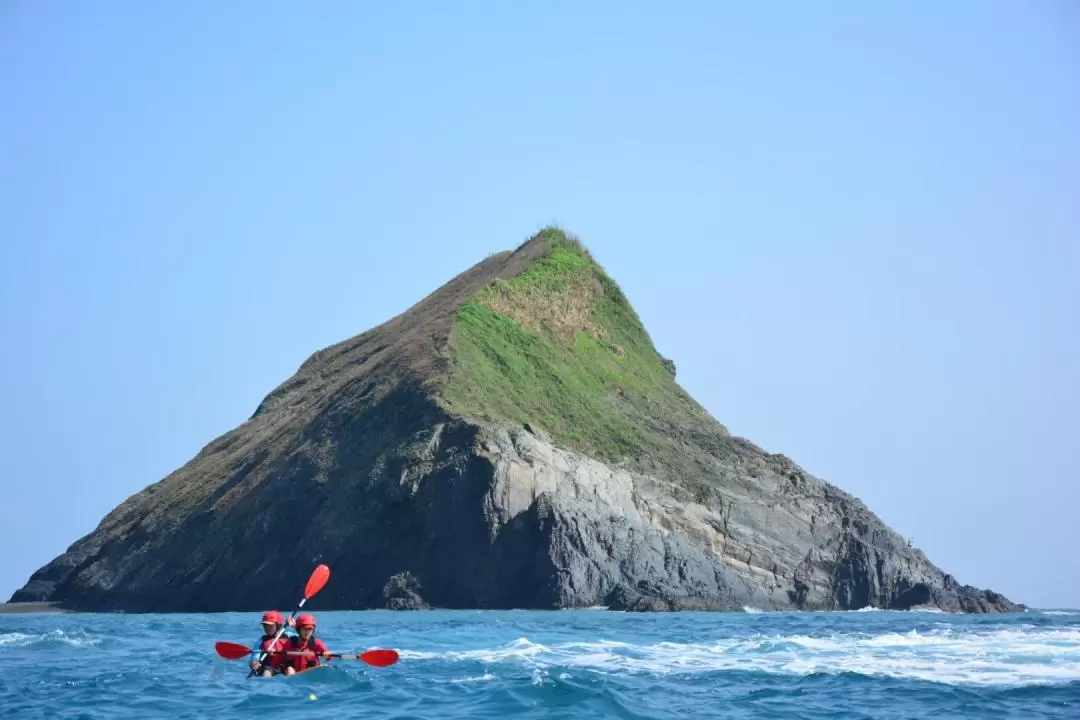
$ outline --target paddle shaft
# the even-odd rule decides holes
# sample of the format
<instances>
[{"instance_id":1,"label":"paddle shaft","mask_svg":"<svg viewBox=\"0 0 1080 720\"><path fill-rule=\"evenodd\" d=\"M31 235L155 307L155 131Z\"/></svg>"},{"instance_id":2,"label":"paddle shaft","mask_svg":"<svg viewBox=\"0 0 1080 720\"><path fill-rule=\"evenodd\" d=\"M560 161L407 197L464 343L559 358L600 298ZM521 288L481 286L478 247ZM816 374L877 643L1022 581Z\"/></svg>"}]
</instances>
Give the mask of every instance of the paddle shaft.
<instances>
[{"instance_id":1,"label":"paddle shaft","mask_svg":"<svg viewBox=\"0 0 1080 720\"><path fill-rule=\"evenodd\" d=\"M359 659L361 654L330 653L320 654L312 651L274 651L268 654L280 655L281 654L293 656L300 656L330 658L349 659Z\"/></svg>"},{"instance_id":2,"label":"paddle shaft","mask_svg":"<svg viewBox=\"0 0 1080 720\"><path fill-rule=\"evenodd\" d=\"M288 655L302 655L320 657L328 659L335 658L349 660L358 660L377 667L386 667L395 664L399 658L397 651L386 649L372 649L359 653L327 653L323 655L319 655L311 651L283 651Z\"/></svg>"}]
</instances>

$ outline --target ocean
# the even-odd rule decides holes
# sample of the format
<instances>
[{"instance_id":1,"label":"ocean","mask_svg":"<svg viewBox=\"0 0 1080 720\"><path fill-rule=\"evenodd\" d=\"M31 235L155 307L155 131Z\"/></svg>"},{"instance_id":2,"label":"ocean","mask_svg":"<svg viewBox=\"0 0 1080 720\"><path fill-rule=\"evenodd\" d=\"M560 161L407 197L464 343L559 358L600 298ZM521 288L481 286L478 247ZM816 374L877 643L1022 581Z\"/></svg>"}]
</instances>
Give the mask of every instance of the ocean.
<instances>
[{"instance_id":1,"label":"ocean","mask_svg":"<svg viewBox=\"0 0 1080 720\"><path fill-rule=\"evenodd\" d=\"M348 652L383 646L399 650L402 659L390 668L374 668L353 660L335 660L330 668L296 678L246 679L246 661L227 661L215 655L214 642L222 640L252 645L260 634L259 613L185 614L52 614L0 615L0 717L41 718L439 718L739 718L1080 718L1080 611L1064 610L976 616L921 612L768 613L625 613L600 610L528 611L317 612L320 636L334 652Z\"/></svg>"}]
</instances>

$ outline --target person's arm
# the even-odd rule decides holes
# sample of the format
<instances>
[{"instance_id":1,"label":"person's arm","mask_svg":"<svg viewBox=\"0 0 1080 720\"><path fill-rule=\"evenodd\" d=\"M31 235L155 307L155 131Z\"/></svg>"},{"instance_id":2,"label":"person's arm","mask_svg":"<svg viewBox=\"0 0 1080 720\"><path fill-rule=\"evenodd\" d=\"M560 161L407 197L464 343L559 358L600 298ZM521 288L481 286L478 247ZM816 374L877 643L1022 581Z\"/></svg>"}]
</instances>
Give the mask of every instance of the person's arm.
<instances>
[{"instance_id":1,"label":"person's arm","mask_svg":"<svg viewBox=\"0 0 1080 720\"><path fill-rule=\"evenodd\" d=\"M251 657L250 666L253 671L257 670L259 667L258 654ZM261 649L263 641L261 637L255 644L250 647L257 649Z\"/></svg>"}]
</instances>

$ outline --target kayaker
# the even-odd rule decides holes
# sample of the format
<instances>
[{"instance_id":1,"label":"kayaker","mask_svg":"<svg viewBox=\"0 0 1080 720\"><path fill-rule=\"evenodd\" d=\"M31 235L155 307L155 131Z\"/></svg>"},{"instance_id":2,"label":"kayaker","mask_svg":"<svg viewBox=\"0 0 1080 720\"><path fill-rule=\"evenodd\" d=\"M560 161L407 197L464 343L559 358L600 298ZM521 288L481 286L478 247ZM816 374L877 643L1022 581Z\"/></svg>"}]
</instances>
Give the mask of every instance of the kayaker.
<instances>
[{"instance_id":1,"label":"kayaker","mask_svg":"<svg viewBox=\"0 0 1080 720\"><path fill-rule=\"evenodd\" d=\"M320 665L322 656L328 658L330 651L322 641L314 636L316 625L316 618L310 614L302 614L296 619L295 624L298 635L289 637L286 642L285 649L290 652L305 651L311 652L311 655L286 655L283 673L288 676L309 668Z\"/></svg>"},{"instance_id":2,"label":"kayaker","mask_svg":"<svg viewBox=\"0 0 1080 720\"><path fill-rule=\"evenodd\" d=\"M279 639L277 636L284 623L282 615L278 610L268 610L262 617L263 637L254 645L261 652L268 651L261 664L257 655L251 662L252 671L265 677L269 677L281 673L288 657L284 654L289 637L283 634Z\"/></svg>"}]
</instances>

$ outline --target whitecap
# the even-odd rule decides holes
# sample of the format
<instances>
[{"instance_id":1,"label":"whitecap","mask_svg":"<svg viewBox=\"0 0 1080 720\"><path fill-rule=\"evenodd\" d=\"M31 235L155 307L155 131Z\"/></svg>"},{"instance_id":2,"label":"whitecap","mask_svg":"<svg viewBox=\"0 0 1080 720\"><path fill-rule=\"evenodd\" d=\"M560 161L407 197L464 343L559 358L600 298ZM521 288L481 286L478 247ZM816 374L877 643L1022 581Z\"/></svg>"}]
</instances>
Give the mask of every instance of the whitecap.
<instances>
[{"instance_id":1,"label":"whitecap","mask_svg":"<svg viewBox=\"0 0 1080 720\"><path fill-rule=\"evenodd\" d=\"M57 629L47 633L35 635L17 632L0 634L0 647L25 647L43 643L57 642L76 647L97 645L101 639L75 635L69 635L62 630Z\"/></svg>"},{"instance_id":2,"label":"whitecap","mask_svg":"<svg viewBox=\"0 0 1080 720\"><path fill-rule=\"evenodd\" d=\"M449 682L456 684L482 682L487 682L495 679L495 676L490 673L485 673L480 676L473 676L455 679L454 679Z\"/></svg>"},{"instance_id":3,"label":"whitecap","mask_svg":"<svg viewBox=\"0 0 1080 720\"><path fill-rule=\"evenodd\" d=\"M617 672L663 674L695 672L752 671L792 675L852 673L957 685L1010 686L1072 682L1080 680L1080 627L1043 628L1026 626L1007 629L938 628L928 631L889 632L877 634L791 635L760 635L748 638L717 638L708 642L637 644L606 640L545 645L521 638L500 647L432 653L402 651L402 657L418 660L469 661L492 665L507 663L531 668L534 681L543 683L548 668L574 668L600 673Z\"/></svg>"},{"instance_id":4,"label":"whitecap","mask_svg":"<svg viewBox=\"0 0 1080 720\"><path fill-rule=\"evenodd\" d=\"M21 646L27 644L37 637L21 633L15 632L11 633L0 634L0 646Z\"/></svg>"},{"instance_id":5,"label":"whitecap","mask_svg":"<svg viewBox=\"0 0 1080 720\"><path fill-rule=\"evenodd\" d=\"M930 605L917 605L911 607L908 612L918 613L939 614L951 614L936 606Z\"/></svg>"}]
</instances>

